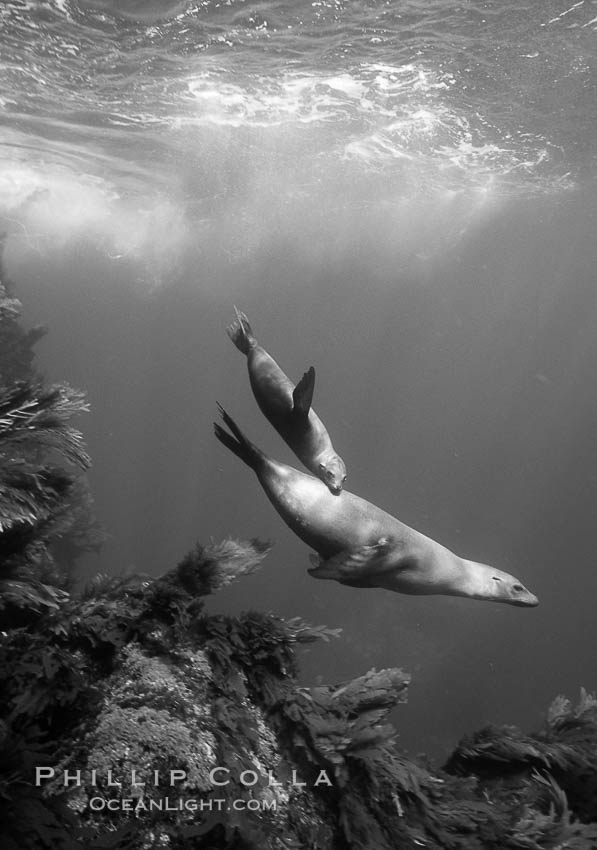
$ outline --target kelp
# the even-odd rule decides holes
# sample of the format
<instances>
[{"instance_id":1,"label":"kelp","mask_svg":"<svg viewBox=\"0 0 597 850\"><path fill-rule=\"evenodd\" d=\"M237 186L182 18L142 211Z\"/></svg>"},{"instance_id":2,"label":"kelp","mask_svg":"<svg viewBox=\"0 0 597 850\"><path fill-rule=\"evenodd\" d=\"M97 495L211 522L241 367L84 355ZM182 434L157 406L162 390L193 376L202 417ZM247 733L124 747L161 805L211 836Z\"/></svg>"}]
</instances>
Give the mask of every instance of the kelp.
<instances>
[{"instance_id":1,"label":"kelp","mask_svg":"<svg viewBox=\"0 0 597 850\"><path fill-rule=\"evenodd\" d=\"M488 790L497 783L515 788L545 780L551 786L555 783L578 818L586 822L597 822L597 699L582 688L577 706L562 696L557 697L548 710L544 728L533 734L527 736L514 727L486 727L470 737L463 739L447 763L446 770L457 774L476 774Z\"/></svg>"},{"instance_id":2,"label":"kelp","mask_svg":"<svg viewBox=\"0 0 597 850\"><path fill-rule=\"evenodd\" d=\"M3 463L0 457L1 490L0 494L0 543L6 551L10 538L7 533L14 529L34 528L49 520L61 505L73 484L72 478L60 469L47 467L35 469L21 461L10 461Z\"/></svg>"},{"instance_id":3,"label":"kelp","mask_svg":"<svg viewBox=\"0 0 597 850\"><path fill-rule=\"evenodd\" d=\"M255 539L247 543L230 539L217 543L212 543L206 546L198 543L179 563L175 568L164 575L153 584L148 603L149 608L154 615L170 619L187 617L189 603L199 600L243 575L248 575L258 568L270 549L268 542ZM193 614L197 613L203 602L199 601L199 608L194 609Z\"/></svg>"},{"instance_id":4,"label":"kelp","mask_svg":"<svg viewBox=\"0 0 597 850\"><path fill-rule=\"evenodd\" d=\"M53 606L53 592L49 586L65 588L72 584L77 559L83 552L98 549L103 540L103 534L93 514L92 499L83 473L90 463L81 432L72 425L72 417L88 410L84 394L62 383L47 388L33 366L33 347L42 334L39 328L28 332L20 326L21 303L10 293L10 284L0 282L0 624L4 627L29 625L35 617Z\"/></svg>"},{"instance_id":5,"label":"kelp","mask_svg":"<svg viewBox=\"0 0 597 850\"><path fill-rule=\"evenodd\" d=\"M5 386L10 386L16 382L39 377L34 369L33 362L35 357L34 346L46 333L45 327L37 326L27 331L22 328L18 321L22 310L22 303L14 296L12 283L8 279L4 271L2 259L4 240L0 234L0 350L1 354L0 371L0 383Z\"/></svg>"},{"instance_id":6,"label":"kelp","mask_svg":"<svg viewBox=\"0 0 597 850\"><path fill-rule=\"evenodd\" d=\"M11 386L0 389L0 452L5 460L17 451L24 452L55 451L70 463L84 469L89 467L90 459L85 449L82 434L70 424L71 417L89 410L84 394L62 383L45 389L39 382L19 381Z\"/></svg>"},{"instance_id":7,"label":"kelp","mask_svg":"<svg viewBox=\"0 0 597 850\"><path fill-rule=\"evenodd\" d=\"M50 548L51 543L65 537L72 527L79 526L79 542L70 544L81 552L86 546L81 529L83 525L91 532L94 522L89 511L91 499L85 483L76 473L57 464L51 457L56 456L75 466L87 468L90 462L80 433L69 424L70 417L87 409L83 395L65 386L57 386L47 390L28 382L20 382L9 388L0 388L0 551L4 574L31 569L40 579L42 571L56 569Z\"/></svg>"}]
</instances>

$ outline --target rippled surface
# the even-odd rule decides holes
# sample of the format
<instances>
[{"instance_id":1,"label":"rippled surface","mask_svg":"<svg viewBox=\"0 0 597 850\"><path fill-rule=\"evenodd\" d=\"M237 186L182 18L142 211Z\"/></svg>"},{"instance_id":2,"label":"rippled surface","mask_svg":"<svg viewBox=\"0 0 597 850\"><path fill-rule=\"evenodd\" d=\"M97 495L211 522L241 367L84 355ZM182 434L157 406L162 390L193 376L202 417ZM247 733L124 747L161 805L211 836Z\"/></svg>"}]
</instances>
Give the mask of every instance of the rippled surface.
<instances>
[{"instance_id":1,"label":"rippled surface","mask_svg":"<svg viewBox=\"0 0 597 850\"><path fill-rule=\"evenodd\" d=\"M596 3L533 2L529 3L377 2L146 2L98 0L8 0L1 6L3 97L2 124L12 130L4 144L5 156L21 156L30 162L46 154L53 162L66 164L81 154L97 174L149 168L186 145L180 134L193 130L199 138L209 128L243 131L263 140L264 129L300 132L309 155L342 157L347 165L404 175L411 181L450 184L507 176L512 185L577 177L587 165L587 121L596 99L594 42L597 19Z\"/></svg>"},{"instance_id":2,"label":"rippled surface","mask_svg":"<svg viewBox=\"0 0 597 850\"><path fill-rule=\"evenodd\" d=\"M229 257L247 256L282 222L294 234L297 220L311 220L315 231L328 232L332 220L347 228L367 210L372 230L403 233L407 253L430 252L409 238L429 212L415 210L425 197L432 200L448 228L436 241L443 244L464 231L479 209L503 197L558 191L592 179L595 151L591 121L597 99L594 49L597 3L527 2L320 2L159 2L155 0L7 0L1 5L0 204L4 227L36 251L84 234L104 246L108 256L133 258L146 265L155 284L166 281L177 255L190 240L210 247L223 237ZM158 258L154 249L157 234L164 244Z\"/></svg>"}]
</instances>

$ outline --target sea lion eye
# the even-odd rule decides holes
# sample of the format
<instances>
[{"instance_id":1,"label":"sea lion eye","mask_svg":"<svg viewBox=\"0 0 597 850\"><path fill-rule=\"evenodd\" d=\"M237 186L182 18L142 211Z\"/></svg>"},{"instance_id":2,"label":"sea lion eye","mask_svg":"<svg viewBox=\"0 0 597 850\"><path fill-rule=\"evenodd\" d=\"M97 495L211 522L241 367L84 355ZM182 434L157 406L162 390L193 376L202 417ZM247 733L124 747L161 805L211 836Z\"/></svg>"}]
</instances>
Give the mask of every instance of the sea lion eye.
<instances>
[{"instance_id":1,"label":"sea lion eye","mask_svg":"<svg viewBox=\"0 0 597 850\"><path fill-rule=\"evenodd\" d=\"M499 582L501 582L501 579L499 577L493 576L495 577L492 577L494 581Z\"/></svg>"}]
</instances>

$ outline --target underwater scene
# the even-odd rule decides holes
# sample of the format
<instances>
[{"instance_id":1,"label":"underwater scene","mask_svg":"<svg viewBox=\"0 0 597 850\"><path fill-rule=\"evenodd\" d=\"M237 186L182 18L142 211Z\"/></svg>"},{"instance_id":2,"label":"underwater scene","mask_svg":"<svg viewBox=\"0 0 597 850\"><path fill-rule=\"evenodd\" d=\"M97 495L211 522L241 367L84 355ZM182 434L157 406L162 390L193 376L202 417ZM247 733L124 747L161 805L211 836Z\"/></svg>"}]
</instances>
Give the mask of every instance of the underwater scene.
<instances>
[{"instance_id":1,"label":"underwater scene","mask_svg":"<svg viewBox=\"0 0 597 850\"><path fill-rule=\"evenodd\" d=\"M597 505L597 1L556 0L2 0L0 14L0 844L4 848L155 848L321 850L597 848L597 569L594 540Z\"/></svg>"}]
</instances>

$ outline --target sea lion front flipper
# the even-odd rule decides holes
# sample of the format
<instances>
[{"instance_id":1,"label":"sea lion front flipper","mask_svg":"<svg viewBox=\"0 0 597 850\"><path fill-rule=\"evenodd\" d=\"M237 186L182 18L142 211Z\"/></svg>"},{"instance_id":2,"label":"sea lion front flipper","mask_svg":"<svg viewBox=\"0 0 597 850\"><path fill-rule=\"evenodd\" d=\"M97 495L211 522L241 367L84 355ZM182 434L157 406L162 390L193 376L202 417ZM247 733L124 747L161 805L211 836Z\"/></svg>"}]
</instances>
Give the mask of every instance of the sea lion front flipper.
<instances>
[{"instance_id":1,"label":"sea lion front flipper","mask_svg":"<svg viewBox=\"0 0 597 850\"><path fill-rule=\"evenodd\" d=\"M315 379L315 372L314 367L310 367L304 374L294 389L293 394L293 406L292 415L298 418L306 418L311 407L314 389Z\"/></svg>"},{"instance_id":2,"label":"sea lion front flipper","mask_svg":"<svg viewBox=\"0 0 597 850\"><path fill-rule=\"evenodd\" d=\"M361 547L357 549L344 551L325 560L312 556L310 561L315 565L308 570L312 577L322 579L333 579L350 586L360 587L377 586L376 577L393 566L385 561L388 554L395 547L387 538L382 538L374 545Z\"/></svg>"}]
</instances>

